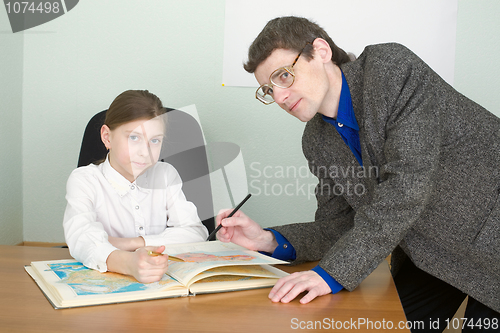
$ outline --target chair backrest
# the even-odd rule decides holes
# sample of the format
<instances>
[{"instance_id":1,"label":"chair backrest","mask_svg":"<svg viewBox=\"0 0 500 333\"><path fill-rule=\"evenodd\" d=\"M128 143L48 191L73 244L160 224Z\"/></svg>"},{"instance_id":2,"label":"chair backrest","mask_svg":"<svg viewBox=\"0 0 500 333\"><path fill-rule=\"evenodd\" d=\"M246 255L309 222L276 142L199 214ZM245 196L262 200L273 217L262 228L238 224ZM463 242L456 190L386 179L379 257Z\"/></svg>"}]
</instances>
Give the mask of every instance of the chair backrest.
<instances>
[{"instance_id":1,"label":"chair backrest","mask_svg":"<svg viewBox=\"0 0 500 333\"><path fill-rule=\"evenodd\" d=\"M211 188L208 163L204 140L200 125L191 115L179 110L166 108L167 114L166 138L163 145L159 160L170 163L176 168L183 182L183 191L187 199L196 205L200 218L210 233L215 227L212 193ZM105 158L107 151L100 137L100 130L103 125L107 109L93 116L87 125L83 137L78 163L78 167L90 164Z\"/></svg>"}]
</instances>

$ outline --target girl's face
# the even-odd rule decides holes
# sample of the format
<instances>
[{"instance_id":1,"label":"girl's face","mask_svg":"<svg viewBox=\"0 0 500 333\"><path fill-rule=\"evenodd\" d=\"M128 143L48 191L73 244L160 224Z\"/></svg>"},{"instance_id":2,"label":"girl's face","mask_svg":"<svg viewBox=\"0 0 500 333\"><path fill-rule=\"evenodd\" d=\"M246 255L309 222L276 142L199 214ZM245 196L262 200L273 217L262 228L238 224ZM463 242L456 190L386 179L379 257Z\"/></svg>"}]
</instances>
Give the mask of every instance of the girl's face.
<instances>
[{"instance_id":1,"label":"girl's face","mask_svg":"<svg viewBox=\"0 0 500 333\"><path fill-rule=\"evenodd\" d=\"M109 149L109 160L112 167L128 180L132 182L147 169L156 163L159 157L164 136L164 123L160 116L149 120L142 119L123 124L112 130L104 124L101 130L101 137L107 149Z\"/></svg>"}]
</instances>

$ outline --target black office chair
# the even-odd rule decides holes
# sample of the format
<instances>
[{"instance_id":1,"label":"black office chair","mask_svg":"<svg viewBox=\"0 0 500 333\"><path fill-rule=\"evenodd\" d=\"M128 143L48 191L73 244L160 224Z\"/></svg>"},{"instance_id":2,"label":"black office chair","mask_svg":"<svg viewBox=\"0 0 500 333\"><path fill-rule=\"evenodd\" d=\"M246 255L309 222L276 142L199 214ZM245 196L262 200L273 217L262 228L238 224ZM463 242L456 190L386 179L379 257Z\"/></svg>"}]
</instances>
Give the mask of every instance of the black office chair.
<instances>
[{"instance_id":1,"label":"black office chair","mask_svg":"<svg viewBox=\"0 0 500 333\"><path fill-rule=\"evenodd\" d=\"M200 219L207 228L209 233L215 229L215 223L208 163L203 134L197 120L183 111L167 108L167 118L166 137L158 160L168 162L176 168L183 182L183 191L187 199L196 205ZM87 125L84 133L77 167L89 165L106 157L107 151L101 139L100 130L103 125L107 109L93 116Z\"/></svg>"}]
</instances>

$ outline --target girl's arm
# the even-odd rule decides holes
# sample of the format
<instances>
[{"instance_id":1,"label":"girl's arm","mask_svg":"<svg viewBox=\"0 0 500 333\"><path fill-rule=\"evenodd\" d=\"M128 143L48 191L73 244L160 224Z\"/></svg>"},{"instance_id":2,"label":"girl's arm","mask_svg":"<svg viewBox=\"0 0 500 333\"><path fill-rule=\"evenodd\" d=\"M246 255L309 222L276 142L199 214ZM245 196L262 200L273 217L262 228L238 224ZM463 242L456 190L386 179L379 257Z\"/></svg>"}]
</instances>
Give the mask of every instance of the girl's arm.
<instances>
[{"instance_id":1,"label":"girl's arm","mask_svg":"<svg viewBox=\"0 0 500 333\"><path fill-rule=\"evenodd\" d=\"M208 236L207 228L201 222L198 216L196 206L191 202L187 201L182 190L182 181L178 173L173 166L163 163L155 171L163 174L163 177L166 177L166 207L168 211L167 228L157 235L147 235L143 236L146 246L158 246L166 244L197 242L205 241Z\"/></svg>"},{"instance_id":2,"label":"girl's arm","mask_svg":"<svg viewBox=\"0 0 500 333\"><path fill-rule=\"evenodd\" d=\"M102 223L97 220L97 203L104 204L103 198L99 194L100 183L93 171L92 167L76 169L69 177L67 184L67 204L63 223L66 241L70 250L71 255L86 266L101 272L110 271L133 276L140 282L151 282L160 280L167 268L167 256L152 257L147 254L148 250L162 252L164 248L151 247L145 248L145 242L142 237L126 238L108 237Z\"/></svg>"},{"instance_id":3,"label":"girl's arm","mask_svg":"<svg viewBox=\"0 0 500 333\"><path fill-rule=\"evenodd\" d=\"M108 236L102 224L97 221L96 204L99 199L97 193L98 183L93 174L92 168L78 168L72 172L67 182L67 191L66 195L67 205L65 210L63 223L65 238L71 254L75 259L81 262L88 267L103 272L107 271L106 261L110 253L118 249L108 241Z\"/></svg>"},{"instance_id":4,"label":"girl's arm","mask_svg":"<svg viewBox=\"0 0 500 333\"><path fill-rule=\"evenodd\" d=\"M112 245L121 250L128 251L134 251L140 248L145 246L145 242L143 238L139 236L140 237L127 238L123 238L108 236L108 240Z\"/></svg>"}]
</instances>

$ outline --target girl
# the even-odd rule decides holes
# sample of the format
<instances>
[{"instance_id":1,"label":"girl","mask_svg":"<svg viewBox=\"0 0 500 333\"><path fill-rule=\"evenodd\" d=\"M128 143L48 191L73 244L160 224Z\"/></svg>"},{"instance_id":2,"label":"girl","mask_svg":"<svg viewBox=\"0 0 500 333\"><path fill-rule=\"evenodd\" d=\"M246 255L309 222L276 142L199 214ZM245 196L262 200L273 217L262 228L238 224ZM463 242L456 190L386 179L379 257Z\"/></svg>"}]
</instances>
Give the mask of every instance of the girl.
<instances>
[{"instance_id":1,"label":"girl","mask_svg":"<svg viewBox=\"0 0 500 333\"><path fill-rule=\"evenodd\" d=\"M110 271L134 276L139 281L145 283L159 281L167 269L167 256L149 256L148 251L162 252L165 244L204 241L208 233L198 217L196 208L193 203L187 201L182 191L182 183L178 174L174 167L167 163L157 162L164 137L164 125L165 111L158 97L146 91L128 90L117 96L106 113L105 122L101 129L101 138L108 151L106 159L100 163L78 168L71 173L67 183L67 204L63 224L66 240L72 256L86 266L101 272Z\"/></svg>"}]
</instances>

